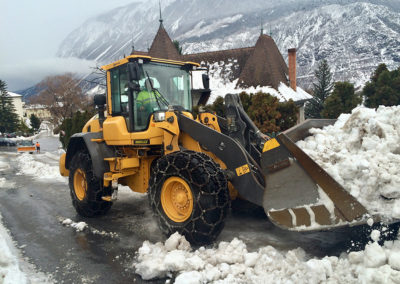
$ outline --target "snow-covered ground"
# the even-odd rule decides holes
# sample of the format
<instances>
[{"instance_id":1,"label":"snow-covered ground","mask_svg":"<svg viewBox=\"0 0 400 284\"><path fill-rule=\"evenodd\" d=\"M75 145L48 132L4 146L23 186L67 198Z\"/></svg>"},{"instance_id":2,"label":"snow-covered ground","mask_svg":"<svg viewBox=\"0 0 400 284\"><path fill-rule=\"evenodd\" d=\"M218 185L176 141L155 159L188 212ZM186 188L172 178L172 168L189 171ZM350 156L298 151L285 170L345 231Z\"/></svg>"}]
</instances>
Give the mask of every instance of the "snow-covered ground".
<instances>
[{"instance_id":1,"label":"snow-covered ground","mask_svg":"<svg viewBox=\"0 0 400 284\"><path fill-rule=\"evenodd\" d=\"M25 259L21 256L19 251L12 239L7 229L4 227L1 214L0 215L0 284L38 284L53 283L51 275L47 275L37 270L29 261Z\"/></svg>"},{"instance_id":2,"label":"snow-covered ground","mask_svg":"<svg viewBox=\"0 0 400 284\"><path fill-rule=\"evenodd\" d=\"M11 284L16 283L27 283L27 279L25 274L21 270L19 266L19 261L17 255L16 249L7 231L4 227L2 223L2 219L0 214L0 283L7 283Z\"/></svg>"},{"instance_id":3,"label":"snow-covered ground","mask_svg":"<svg viewBox=\"0 0 400 284\"><path fill-rule=\"evenodd\" d=\"M3 226L1 214L0 215L0 283L26 283L26 277L24 273L22 273L19 267L18 256L17 258L14 245L12 242L7 230ZM3 171L9 168L9 164L2 160L0 160L0 171ZM0 178L0 191L6 184L6 178Z\"/></svg>"},{"instance_id":4,"label":"snow-covered ground","mask_svg":"<svg viewBox=\"0 0 400 284\"><path fill-rule=\"evenodd\" d=\"M1 213L0 214L0 284L13 284L36 283L52 283L51 276L49 276L37 271L28 261L22 258L11 237L8 231L3 225ZM0 190L6 189L14 187L14 183L9 181L5 178L0 178ZM0 172L10 168L9 164L0 158ZM19 165L24 162L18 161Z\"/></svg>"},{"instance_id":5,"label":"snow-covered ground","mask_svg":"<svg viewBox=\"0 0 400 284\"><path fill-rule=\"evenodd\" d=\"M56 181L67 182L67 178L60 175L58 167L44 162L43 160L46 159L55 160L58 164L58 157L53 154L49 153L45 153L38 155L33 155L26 153L17 156L16 160L19 170L16 175L27 175L34 176L42 181L51 181L49 182Z\"/></svg>"}]
</instances>

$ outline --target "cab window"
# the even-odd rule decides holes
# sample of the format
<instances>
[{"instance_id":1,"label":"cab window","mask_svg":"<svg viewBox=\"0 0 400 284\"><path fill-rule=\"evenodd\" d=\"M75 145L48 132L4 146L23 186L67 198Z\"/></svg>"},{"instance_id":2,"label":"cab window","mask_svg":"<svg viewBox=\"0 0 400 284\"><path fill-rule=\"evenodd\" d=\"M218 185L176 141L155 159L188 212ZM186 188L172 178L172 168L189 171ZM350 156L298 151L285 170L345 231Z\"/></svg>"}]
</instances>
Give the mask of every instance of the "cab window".
<instances>
[{"instance_id":1,"label":"cab window","mask_svg":"<svg viewBox=\"0 0 400 284\"><path fill-rule=\"evenodd\" d=\"M112 111L112 115L121 115L128 116L128 85L127 74L123 68L115 68L110 71L111 81L111 89Z\"/></svg>"}]
</instances>

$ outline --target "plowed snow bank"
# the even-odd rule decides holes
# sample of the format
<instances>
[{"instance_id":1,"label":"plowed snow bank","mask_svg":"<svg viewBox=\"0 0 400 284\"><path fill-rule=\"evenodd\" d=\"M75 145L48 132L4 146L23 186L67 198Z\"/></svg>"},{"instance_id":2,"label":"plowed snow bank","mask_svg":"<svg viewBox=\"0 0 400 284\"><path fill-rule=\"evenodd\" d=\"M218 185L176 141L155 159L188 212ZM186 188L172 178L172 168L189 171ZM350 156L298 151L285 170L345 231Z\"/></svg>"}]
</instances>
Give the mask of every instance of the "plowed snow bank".
<instances>
[{"instance_id":1,"label":"plowed snow bank","mask_svg":"<svg viewBox=\"0 0 400 284\"><path fill-rule=\"evenodd\" d=\"M230 242L220 242L217 248L209 249L202 247L197 250L193 251L184 237L175 232L165 243L152 244L146 240L138 251L138 262L134 264L136 271L145 280L169 276L176 273L175 283L303 283L319 283L323 282L334 283L396 283L400 277L400 241L388 242L382 247L375 242L368 244L364 251L342 254L342 257L328 256L321 259L307 257L306 253L300 248L285 252L279 251L271 246L261 247L255 252L249 252L244 242L235 238ZM376 241L379 236L379 232L373 231Z\"/></svg>"}]
</instances>

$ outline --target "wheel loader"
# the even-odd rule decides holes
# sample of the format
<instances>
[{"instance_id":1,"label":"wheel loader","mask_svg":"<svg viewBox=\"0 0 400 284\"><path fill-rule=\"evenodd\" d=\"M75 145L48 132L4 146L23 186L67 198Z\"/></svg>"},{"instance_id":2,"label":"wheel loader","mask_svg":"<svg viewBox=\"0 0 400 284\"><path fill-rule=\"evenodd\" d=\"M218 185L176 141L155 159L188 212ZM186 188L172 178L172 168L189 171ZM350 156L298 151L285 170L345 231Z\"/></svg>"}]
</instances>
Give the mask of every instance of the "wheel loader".
<instances>
[{"instance_id":1,"label":"wheel loader","mask_svg":"<svg viewBox=\"0 0 400 284\"><path fill-rule=\"evenodd\" d=\"M168 235L178 231L194 244L207 244L213 242L223 229L231 200L240 198L262 207L272 223L281 228L292 231L313 232L367 224L368 219L378 222L379 216L371 216L363 206L294 143L306 137L310 128L333 124L333 120L309 120L271 139L260 132L244 111L238 95L230 94L225 95L226 117L221 117L201 109L195 118L191 111L194 106L205 103L210 95L208 77L203 75L204 89L194 94L191 89L192 82L191 75L200 65L196 63L176 61L137 55L132 55L102 67L106 71L107 95L95 95L94 100L99 113L88 121L81 132L72 136L65 153L60 157L60 174L68 177L72 204L80 215L90 217L105 214L116 200L119 184L129 186L133 192L147 193L150 205L163 232Z\"/></svg>"}]
</instances>

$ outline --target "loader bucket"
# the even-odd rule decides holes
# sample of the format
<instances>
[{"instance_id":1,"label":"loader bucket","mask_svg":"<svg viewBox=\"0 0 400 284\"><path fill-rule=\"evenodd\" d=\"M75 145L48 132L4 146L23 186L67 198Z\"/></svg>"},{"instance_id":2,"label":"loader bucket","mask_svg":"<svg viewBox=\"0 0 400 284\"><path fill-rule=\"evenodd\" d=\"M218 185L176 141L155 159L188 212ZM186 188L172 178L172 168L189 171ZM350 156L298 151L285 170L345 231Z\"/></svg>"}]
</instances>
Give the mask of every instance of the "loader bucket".
<instances>
[{"instance_id":1,"label":"loader bucket","mask_svg":"<svg viewBox=\"0 0 400 284\"><path fill-rule=\"evenodd\" d=\"M306 120L305 122L290 129L265 143L261 159L261 165L263 173L266 178L266 186L263 198L263 207L270 220L276 225L282 228L294 231L313 231L328 230L339 227L365 224L370 217L366 209L349 193L312 159L294 143L309 136L309 128L320 128L333 124L336 120ZM374 222L379 221L379 217L375 217Z\"/></svg>"}]
</instances>

